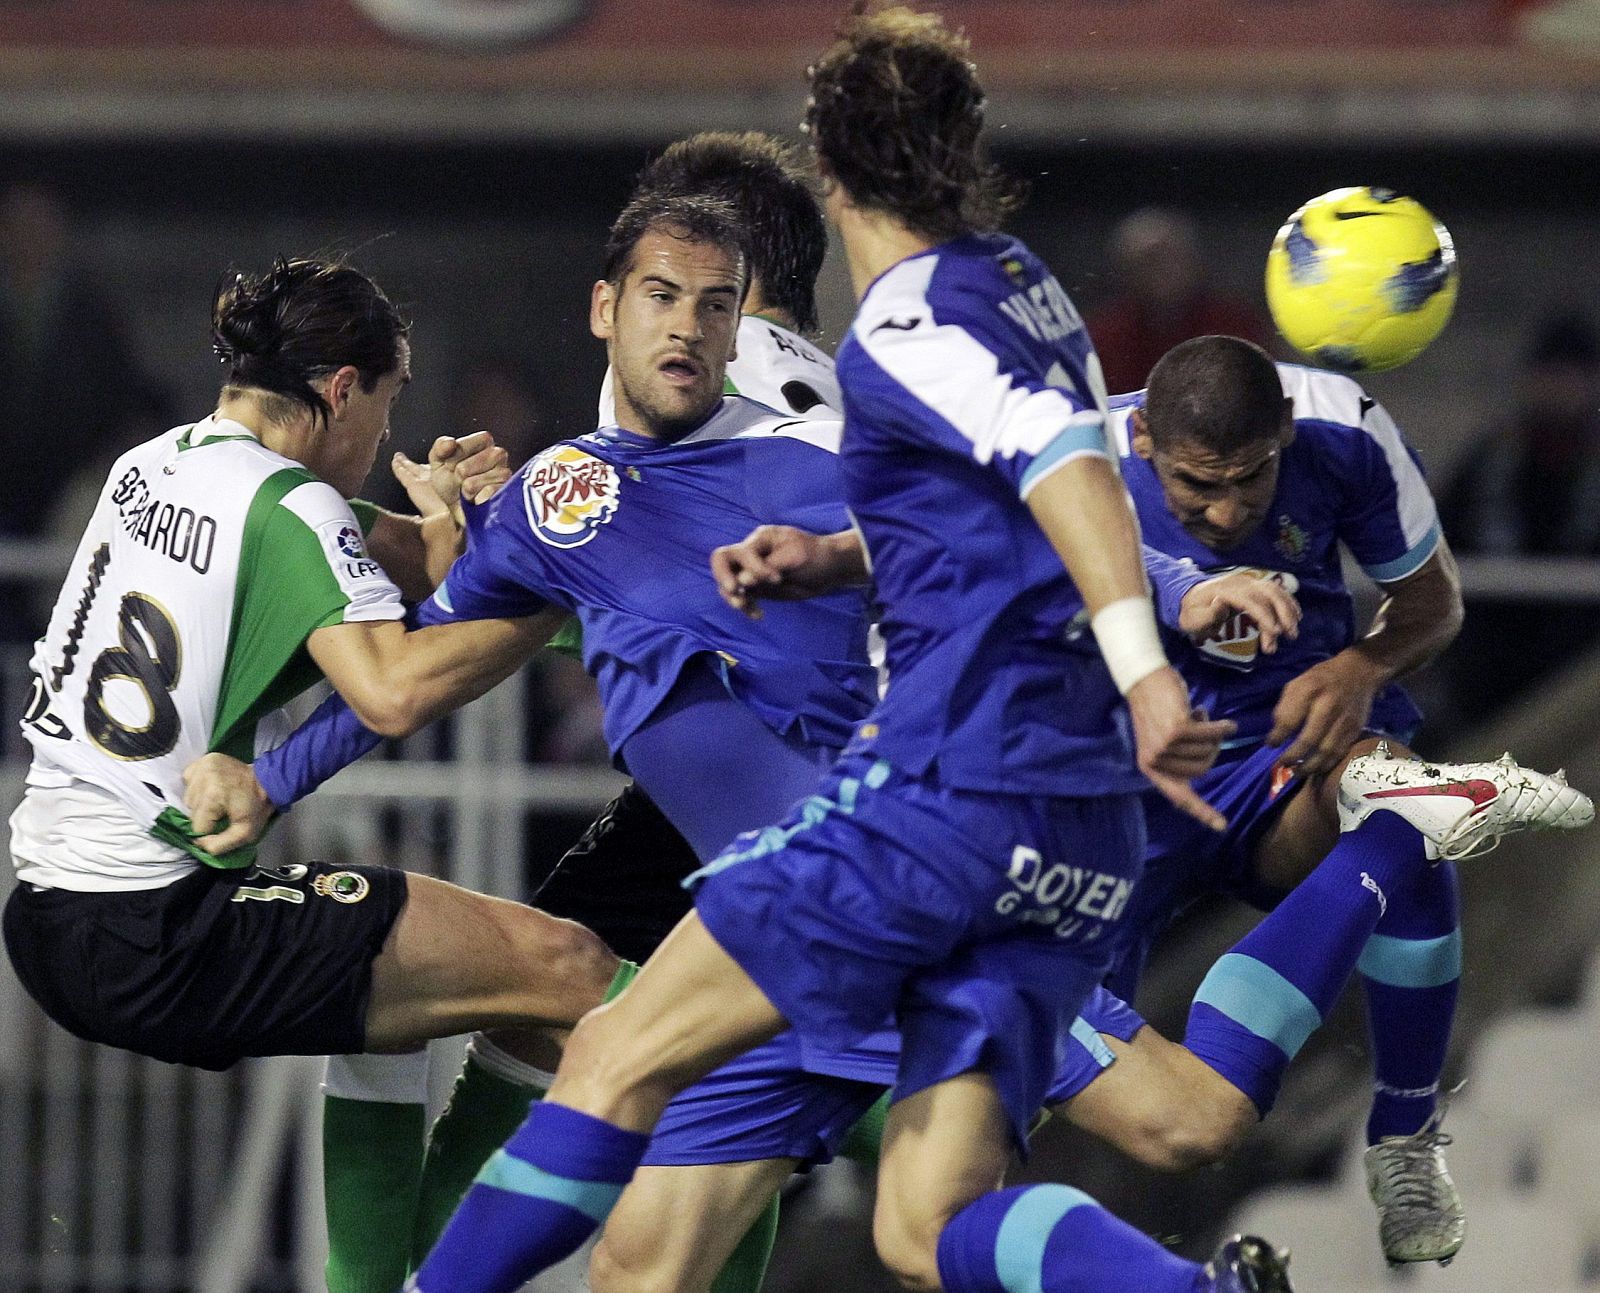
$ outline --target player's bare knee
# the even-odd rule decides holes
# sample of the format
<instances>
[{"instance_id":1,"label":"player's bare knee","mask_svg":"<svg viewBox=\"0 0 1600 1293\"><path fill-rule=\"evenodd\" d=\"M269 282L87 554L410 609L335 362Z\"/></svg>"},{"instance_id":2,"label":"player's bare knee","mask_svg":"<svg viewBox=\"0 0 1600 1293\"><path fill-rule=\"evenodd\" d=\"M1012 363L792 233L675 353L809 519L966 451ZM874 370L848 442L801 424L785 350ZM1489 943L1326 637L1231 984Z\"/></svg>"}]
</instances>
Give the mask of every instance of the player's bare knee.
<instances>
[{"instance_id":1,"label":"player's bare knee","mask_svg":"<svg viewBox=\"0 0 1600 1293\"><path fill-rule=\"evenodd\" d=\"M572 1031L564 1051L561 1071L570 1091L581 1084L583 1107L613 1108L620 1102L635 1103L642 1101L664 1106L679 1087L651 1042L636 1031L616 1021L613 1009L602 1007L584 1016Z\"/></svg>"},{"instance_id":2,"label":"player's bare knee","mask_svg":"<svg viewBox=\"0 0 1600 1293\"><path fill-rule=\"evenodd\" d=\"M519 976L527 973L542 990L558 984L569 990L575 1002L574 1018L600 1002L616 971L619 959L594 932L575 922L555 918L529 908L513 907L510 932L518 951L517 962Z\"/></svg>"},{"instance_id":3,"label":"player's bare knee","mask_svg":"<svg viewBox=\"0 0 1600 1293\"><path fill-rule=\"evenodd\" d=\"M1149 1120L1144 1126L1143 1151L1138 1157L1154 1169L1178 1173L1216 1164L1235 1150L1257 1120L1256 1112L1246 1097L1219 1078L1184 1101L1173 1101L1160 1117Z\"/></svg>"},{"instance_id":4,"label":"player's bare knee","mask_svg":"<svg viewBox=\"0 0 1600 1293\"><path fill-rule=\"evenodd\" d=\"M671 1285L662 1281L664 1274L648 1261L640 1262L641 1254L636 1250L630 1251L628 1245L615 1243L609 1235L603 1233L591 1255L589 1270L589 1286L593 1293L661 1293Z\"/></svg>"},{"instance_id":5,"label":"player's bare knee","mask_svg":"<svg viewBox=\"0 0 1600 1293\"><path fill-rule=\"evenodd\" d=\"M873 1235L875 1247L886 1268L903 1287L915 1290L938 1290L941 1286L937 1263L937 1250L939 1235L950 1218L932 1211L916 1210L885 1206L882 1195L874 1216Z\"/></svg>"}]
</instances>

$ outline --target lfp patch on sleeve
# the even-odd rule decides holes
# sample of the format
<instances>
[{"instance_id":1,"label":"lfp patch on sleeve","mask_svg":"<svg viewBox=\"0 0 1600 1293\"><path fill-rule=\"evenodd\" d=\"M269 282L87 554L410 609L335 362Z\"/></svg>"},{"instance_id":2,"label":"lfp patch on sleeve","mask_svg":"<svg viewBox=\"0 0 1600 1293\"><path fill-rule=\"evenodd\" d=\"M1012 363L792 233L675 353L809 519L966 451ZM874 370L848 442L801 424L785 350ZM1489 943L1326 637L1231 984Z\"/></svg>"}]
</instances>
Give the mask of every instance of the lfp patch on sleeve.
<instances>
[{"instance_id":1,"label":"lfp patch on sleeve","mask_svg":"<svg viewBox=\"0 0 1600 1293\"><path fill-rule=\"evenodd\" d=\"M599 527L613 518L619 503L619 477L613 465L564 443L539 454L524 472L524 501L531 530L544 543L559 548L573 548L591 541Z\"/></svg>"}]
</instances>

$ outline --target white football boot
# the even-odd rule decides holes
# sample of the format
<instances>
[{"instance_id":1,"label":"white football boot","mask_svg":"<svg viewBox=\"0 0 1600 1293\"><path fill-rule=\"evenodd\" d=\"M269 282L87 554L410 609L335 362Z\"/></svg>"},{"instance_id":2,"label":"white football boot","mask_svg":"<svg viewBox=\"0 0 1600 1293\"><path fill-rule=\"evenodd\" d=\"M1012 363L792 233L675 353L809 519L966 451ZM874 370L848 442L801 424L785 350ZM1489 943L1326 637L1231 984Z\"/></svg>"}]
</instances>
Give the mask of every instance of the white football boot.
<instances>
[{"instance_id":1,"label":"white football boot","mask_svg":"<svg viewBox=\"0 0 1600 1293\"><path fill-rule=\"evenodd\" d=\"M1492 762L1446 764L1394 756L1383 741L1371 752L1350 761L1339 780L1338 808L1341 831L1353 830L1376 811L1394 811L1425 836L1428 858L1455 860L1491 850L1503 835L1526 829L1575 829L1592 823L1595 811L1590 797L1567 785L1563 771L1547 775L1518 765L1509 753Z\"/></svg>"},{"instance_id":2,"label":"white football boot","mask_svg":"<svg viewBox=\"0 0 1600 1293\"><path fill-rule=\"evenodd\" d=\"M1414 1135L1386 1137L1366 1149L1363 1160L1369 1195L1378 1209L1381 1244L1387 1261L1393 1265L1433 1261L1447 1266L1461 1247L1466 1233L1466 1221L1461 1201L1442 1152L1452 1139L1439 1130L1443 1109Z\"/></svg>"}]
</instances>

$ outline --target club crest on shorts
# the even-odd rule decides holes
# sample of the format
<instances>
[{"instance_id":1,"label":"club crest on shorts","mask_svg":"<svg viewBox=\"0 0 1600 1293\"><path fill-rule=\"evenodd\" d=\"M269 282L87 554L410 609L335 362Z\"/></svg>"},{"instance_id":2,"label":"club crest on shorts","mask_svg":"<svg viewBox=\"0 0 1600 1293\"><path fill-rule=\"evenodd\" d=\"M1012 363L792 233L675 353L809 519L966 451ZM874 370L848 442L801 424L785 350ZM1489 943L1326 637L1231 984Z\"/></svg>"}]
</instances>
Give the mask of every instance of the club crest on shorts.
<instances>
[{"instance_id":1,"label":"club crest on shorts","mask_svg":"<svg viewBox=\"0 0 1600 1293\"><path fill-rule=\"evenodd\" d=\"M1254 619L1240 611L1231 616L1203 642L1199 644L1199 651L1210 660L1239 670L1248 670L1256 663L1260 648L1260 631ZM1250 567L1232 567L1210 572L1211 577L1240 574L1277 583L1292 595L1297 593L1300 585L1298 578L1293 573Z\"/></svg>"},{"instance_id":2,"label":"club crest on shorts","mask_svg":"<svg viewBox=\"0 0 1600 1293\"><path fill-rule=\"evenodd\" d=\"M611 519L619 504L619 476L612 465L565 443L545 451L530 462L524 473L524 499L530 527L542 542L558 548L573 548L591 541L599 527Z\"/></svg>"},{"instance_id":3,"label":"club crest on shorts","mask_svg":"<svg viewBox=\"0 0 1600 1293\"><path fill-rule=\"evenodd\" d=\"M370 892L370 883L364 875L350 871L339 871L319 875L312 881L312 889L318 894L342 903L352 904L362 901Z\"/></svg>"}]
</instances>

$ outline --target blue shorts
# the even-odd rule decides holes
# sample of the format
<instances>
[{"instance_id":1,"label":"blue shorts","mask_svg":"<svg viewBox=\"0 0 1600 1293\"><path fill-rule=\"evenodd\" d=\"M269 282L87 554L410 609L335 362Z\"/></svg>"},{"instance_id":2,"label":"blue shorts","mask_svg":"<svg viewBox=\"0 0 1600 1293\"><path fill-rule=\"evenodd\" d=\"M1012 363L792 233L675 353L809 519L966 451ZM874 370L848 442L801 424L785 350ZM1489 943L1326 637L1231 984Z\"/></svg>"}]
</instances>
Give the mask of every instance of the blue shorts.
<instances>
[{"instance_id":1,"label":"blue shorts","mask_svg":"<svg viewBox=\"0 0 1600 1293\"><path fill-rule=\"evenodd\" d=\"M1136 795L1081 798L992 794L951 789L905 775L867 753L846 753L816 791L777 825L743 835L697 876L696 907L708 931L754 980L812 1051L843 1051L895 1020L903 1046L895 1090L897 1100L967 1071L983 1071L994 1081L1019 1143L1050 1085L1058 1060L1058 1042L1112 961L1143 850L1143 818Z\"/></svg>"},{"instance_id":2,"label":"blue shorts","mask_svg":"<svg viewBox=\"0 0 1600 1293\"><path fill-rule=\"evenodd\" d=\"M855 1048L834 1058L803 1053L792 1030L736 1058L674 1098L657 1125L643 1162L648 1166L683 1166L794 1157L808 1167L832 1160L849 1131L895 1081L899 1048ZM1061 1043L1056 1070L1042 1103L1050 1107L1073 1099L1115 1061L1102 1035L1129 1043L1146 1022L1136 1011L1102 987L1093 990ZM827 1075L831 1069L852 1069L862 1076L857 1080ZM898 1042L890 1033L883 1040Z\"/></svg>"},{"instance_id":3,"label":"blue shorts","mask_svg":"<svg viewBox=\"0 0 1600 1293\"><path fill-rule=\"evenodd\" d=\"M876 1083L809 1072L793 1030L740 1056L680 1093L669 1103L654 1131L642 1164L649 1166L681 1166L794 1157L808 1166L826 1162L834 1156L848 1132L894 1082L895 1058L889 1057L880 1064Z\"/></svg>"},{"instance_id":4,"label":"blue shorts","mask_svg":"<svg viewBox=\"0 0 1600 1293\"><path fill-rule=\"evenodd\" d=\"M1096 987L1084 1004L1072 1025L1044 1103L1053 1106L1069 1101L1090 1085L1114 1060L1114 1055L1103 1039L1104 1034L1129 1043L1146 1022L1132 1007L1103 987Z\"/></svg>"},{"instance_id":5,"label":"blue shorts","mask_svg":"<svg viewBox=\"0 0 1600 1293\"><path fill-rule=\"evenodd\" d=\"M1254 854L1262 836L1304 782L1276 764L1288 744L1224 751L1223 760L1193 782L1196 792L1228 818L1227 830L1215 833L1152 790L1143 796L1148 839L1143 872L1124 920L1128 928L1121 957L1105 982L1123 1000L1133 1000L1148 953L1177 916L1199 899L1214 893L1226 894L1268 911L1283 895L1262 885L1254 876Z\"/></svg>"}]
</instances>

